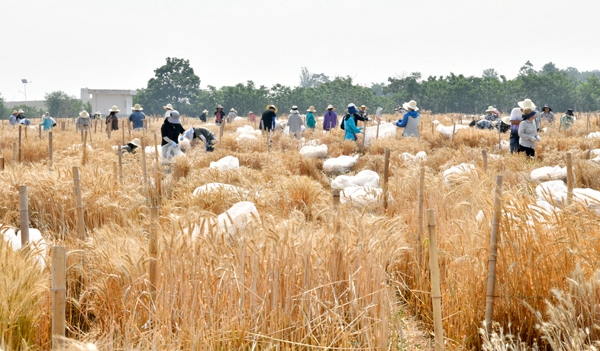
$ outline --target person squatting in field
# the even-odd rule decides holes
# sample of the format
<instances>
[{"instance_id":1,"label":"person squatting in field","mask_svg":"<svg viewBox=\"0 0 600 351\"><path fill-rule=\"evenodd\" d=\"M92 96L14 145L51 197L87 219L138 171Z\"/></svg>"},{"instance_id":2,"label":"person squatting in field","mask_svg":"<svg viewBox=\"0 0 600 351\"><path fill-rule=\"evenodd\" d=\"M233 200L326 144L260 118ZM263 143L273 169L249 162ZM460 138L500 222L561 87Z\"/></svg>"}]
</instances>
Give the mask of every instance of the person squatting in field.
<instances>
[{"instance_id":1,"label":"person squatting in field","mask_svg":"<svg viewBox=\"0 0 600 351\"><path fill-rule=\"evenodd\" d=\"M76 130L79 131L89 131L91 128L91 120L90 116L88 112L84 110L84 111L80 112L78 117L76 121Z\"/></svg>"},{"instance_id":2,"label":"person squatting in field","mask_svg":"<svg viewBox=\"0 0 600 351\"><path fill-rule=\"evenodd\" d=\"M412 100L403 104L403 109L407 111L403 116L402 120L399 120L395 123L397 127L403 127L404 131L402 135L404 138L411 137L419 137L419 132L420 114L417 112L419 109L415 100Z\"/></svg>"},{"instance_id":3,"label":"person squatting in field","mask_svg":"<svg viewBox=\"0 0 600 351\"><path fill-rule=\"evenodd\" d=\"M288 119L287 125L289 126L289 130L290 134L294 136L295 139L298 139L300 134L302 133L302 127L304 124L303 120L299 113L298 107L296 106L292 106Z\"/></svg>"},{"instance_id":4,"label":"person squatting in field","mask_svg":"<svg viewBox=\"0 0 600 351\"><path fill-rule=\"evenodd\" d=\"M144 113L140 111L144 110L143 109L139 104L135 104L133 108L133 112L130 115L128 119L130 126L130 128L132 123L132 128L134 131L138 131L143 129L144 127L144 121L146 117Z\"/></svg>"},{"instance_id":5,"label":"person squatting in field","mask_svg":"<svg viewBox=\"0 0 600 351\"><path fill-rule=\"evenodd\" d=\"M536 112L538 112L526 107L523 111L522 121L519 125L518 131L519 139L519 148L518 152L525 152L527 156L532 157L536 156L535 155L536 142L542 141L541 140L537 133L538 130L536 125L535 118Z\"/></svg>"},{"instance_id":6,"label":"person squatting in field","mask_svg":"<svg viewBox=\"0 0 600 351\"><path fill-rule=\"evenodd\" d=\"M173 156L177 153L179 136L186 132L181 123L179 111L173 110L169 111L169 116L165 118L162 126L161 127L161 134L162 140L161 147L161 154L164 159L171 160Z\"/></svg>"},{"instance_id":7,"label":"person squatting in field","mask_svg":"<svg viewBox=\"0 0 600 351\"><path fill-rule=\"evenodd\" d=\"M141 142L139 138L135 138L130 142L125 145L121 146L120 151L120 152L125 153L135 153L137 148L140 148L141 146Z\"/></svg>"},{"instance_id":8,"label":"person squatting in field","mask_svg":"<svg viewBox=\"0 0 600 351\"><path fill-rule=\"evenodd\" d=\"M266 110L262 114L260 123L259 128L261 130L269 132L273 130L275 128L276 120L276 114L278 110L274 105L270 104L266 106Z\"/></svg>"},{"instance_id":9,"label":"person squatting in field","mask_svg":"<svg viewBox=\"0 0 600 351\"><path fill-rule=\"evenodd\" d=\"M214 152L214 145L218 143L218 141L214 133L210 131L210 130L206 128L200 127L194 128L193 125L190 129L184 132L183 137L191 141L191 146L194 147L201 140L204 144L205 152Z\"/></svg>"},{"instance_id":10,"label":"person squatting in field","mask_svg":"<svg viewBox=\"0 0 600 351\"><path fill-rule=\"evenodd\" d=\"M345 133L344 140L350 140L357 141L357 134L361 133L363 127L357 127L355 122L357 117L363 118L358 115L358 111L353 103L349 104L347 109L348 113L344 115L341 122L341 126L343 125Z\"/></svg>"},{"instance_id":11,"label":"person squatting in field","mask_svg":"<svg viewBox=\"0 0 600 351\"><path fill-rule=\"evenodd\" d=\"M335 108L330 104L329 104L326 110L327 111L324 115L323 126L324 131L329 131L337 126L337 114L334 112Z\"/></svg>"},{"instance_id":12,"label":"person squatting in field","mask_svg":"<svg viewBox=\"0 0 600 351\"><path fill-rule=\"evenodd\" d=\"M497 110L497 109L490 105L486 111L485 120L492 122L498 121L499 119L499 114Z\"/></svg>"}]
</instances>

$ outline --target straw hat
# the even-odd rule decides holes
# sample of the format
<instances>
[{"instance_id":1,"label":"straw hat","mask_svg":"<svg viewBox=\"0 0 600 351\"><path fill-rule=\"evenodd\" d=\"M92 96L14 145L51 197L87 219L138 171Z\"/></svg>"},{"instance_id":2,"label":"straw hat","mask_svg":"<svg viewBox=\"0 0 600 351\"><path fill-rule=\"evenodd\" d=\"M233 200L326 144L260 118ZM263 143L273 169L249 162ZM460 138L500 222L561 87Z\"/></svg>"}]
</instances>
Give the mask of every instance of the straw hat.
<instances>
[{"instance_id":1,"label":"straw hat","mask_svg":"<svg viewBox=\"0 0 600 351\"><path fill-rule=\"evenodd\" d=\"M294 107L293 105L290 111L290 113L299 113L298 108L295 104Z\"/></svg>"},{"instance_id":2,"label":"straw hat","mask_svg":"<svg viewBox=\"0 0 600 351\"><path fill-rule=\"evenodd\" d=\"M536 107L535 104L530 100L532 99L526 99L523 101L518 102L518 106L523 109L528 109L528 108L533 110L537 108Z\"/></svg>"},{"instance_id":3,"label":"straw hat","mask_svg":"<svg viewBox=\"0 0 600 351\"><path fill-rule=\"evenodd\" d=\"M253 114L253 112L251 111L249 111L248 114Z\"/></svg>"},{"instance_id":4,"label":"straw hat","mask_svg":"<svg viewBox=\"0 0 600 351\"><path fill-rule=\"evenodd\" d=\"M89 116L88 112L84 110L85 111L80 112L79 115L81 117L85 118L89 117Z\"/></svg>"},{"instance_id":5,"label":"straw hat","mask_svg":"<svg viewBox=\"0 0 600 351\"><path fill-rule=\"evenodd\" d=\"M495 111L495 108L493 106L489 106L487 110L485 111L487 112L491 112Z\"/></svg>"},{"instance_id":6,"label":"straw hat","mask_svg":"<svg viewBox=\"0 0 600 351\"><path fill-rule=\"evenodd\" d=\"M115 105L108 111L111 112L118 112L120 111L116 105Z\"/></svg>"},{"instance_id":7,"label":"straw hat","mask_svg":"<svg viewBox=\"0 0 600 351\"><path fill-rule=\"evenodd\" d=\"M364 105L361 105L360 108L362 111L363 109L366 110L369 108Z\"/></svg>"},{"instance_id":8,"label":"straw hat","mask_svg":"<svg viewBox=\"0 0 600 351\"><path fill-rule=\"evenodd\" d=\"M25 112L21 109L19 109L18 113L23 113Z\"/></svg>"},{"instance_id":9,"label":"straw hat","mask_svg":"<svg viewBox=\"0 0 600 351\"><path fill-rule=\"evenodd\" d=\"M504 124L510 125L511 124L510 120L510 116L504 116L506 117L502 117L501 120Z\"/></svg>"},{"instance_id":10,"label":"straw hat","mask_svg":"<svg viewBox=\"0 0 600 351\"><path fill-rule=\"evenodd\" d=\"M333 105L329 104L326 109L327 110L335 110L335 107L334 109Z\"/></svg>"},{"instance_id":11,"label":"straw hat","mask_svg":"<svg viewBox=\"0 0 600 351\"><path fill-rule=\"evenodd\" d=\"M412 101L406 102L403 104L403 108L406 110L411 109L415 111L418 111L419 109L415 100L410 100Z\"/></svg>"},{"instance_id":12,"label":"straw hat","mask_svg":"<svg viewBox=\"0 0 600 351\"><path fill-rule=\"evenodd\" d=\"M218 104L217 107L218 110L220 108L223 109L223 106L220 104Z\"/></svg>"},{"instance_id":13,"label":"straw hat","mask_svg":"<svg viewBox=\"0 0 600 351\"><path fill-rule=\"evenodd\" d=\"M138 147L141 147L141 143L139 138L136 138L134 139L129 143L132 144Z\"/></svg>"},{"instance_id":14,"label":"straw hat","mask_svg":"<svg viewBox=\"0 0 600 351\"><path fill-rule=\"evenodd\" d=\"M233 108L231 108L230 111L232 112L236 112L237 114L237 111Z\"/></svg>"},{"instance_id":15,"label":"straw hat","mask_svg":"<svg viewBox=\"0 0 600 351\"><path fill-rule=\"evenodd\" d=\"M266 110L270 110L268 109L273 108L275 113L279 112L278 111L278 110L275 105L271 104L270 104L266 106Z\"/></svg>"},{"instance_id":16,"label":"straw hat","mask_svg":"<svg viewBox=\"0 0 600 351\"><path fill-rule=\"evenodd\" d=\"M139 104L135 104L133 108L134 111L142 111L143 109Z\"/></svg>"},{"instance_id":17,"label":"straw hat","mask_svg":"<svg viewBox=\"0 0 600 351\"><path fill-rule=\"evenodd\" d=\"M316 112L315 108L313 107L315 106L310 106L308 110L306 111L309 112Z\"/></svg>"},{"instance_id":18,"label":"straw hat","mask_svg":"<svg viewBox=\"0 0 600 351\"><path fill-rule=\"evenodd\" d=\"M205 109L204 111L203 109L203 113L208 113L209 111Z\"/></svg>"},{"instance_id":19,"label":"straw hat","mask_svg":"<svg viewBox=\"0 0 600 351\"><path fill-rule=\"evenodd\" d=\"M170 104L168 104L165 106L162 107L166 110L173 110L173 108L172 104L168 103Z\"/></svg>"},{"instance_id":20,"label":"straw hat","mask_svg":"<svg viewBox=\"0 0 600 351\"><path fill-rule=\"evenodd\" d=\"M18 114L18 111L17 110L13 110L12 114L13 113L14 114Z\"/></svg>"}]
</instances>

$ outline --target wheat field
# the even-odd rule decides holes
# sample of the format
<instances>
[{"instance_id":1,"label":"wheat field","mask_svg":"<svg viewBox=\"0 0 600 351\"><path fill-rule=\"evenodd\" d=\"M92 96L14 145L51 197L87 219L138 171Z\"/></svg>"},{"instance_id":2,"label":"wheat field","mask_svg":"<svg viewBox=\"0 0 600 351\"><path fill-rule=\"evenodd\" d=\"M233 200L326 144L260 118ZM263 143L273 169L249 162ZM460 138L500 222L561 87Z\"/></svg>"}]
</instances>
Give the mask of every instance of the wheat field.
<instances>
[{"instance_id":1,"label":"wheat field","mask_svg":"<svg viewBox=\"0 0 600 351\"><path fill-rule=\"evenodd\" d=\"M378 139L369 147L343 140L343 131L305 133L305 137L329 145L328 157L360 154L349 175L367 169L384 176L384 151L390 149L389 205L386 211L379 200L362 207L352 203L335 204L330 183L335 176L323 172L323 160L304 158L298 152L303 142L275 132L270 145L264 135L254 141L236 142L235 130L247 122L227 124L213 154L193 147L170 165L157 164L152 154L146 158L146 178L142 152L122 157L123 180L114 163L120 161L113 147L138 136L151 146L160 136L161 118L151 118L146 132L113 131L109 138L100 126L83 148L81 136L68 121L64 132L59 126L53 129L53 164L48 161L48 134L33 128L22 134L21 162L13 161L13 145L18 143L19 131L4 123L0 132L0 152L6 167L0 174L0 225L19 228L19 186L28 186L30 227L40 229L47 243L67 247L67 349L138 350L223 350L227 349L286 350L401 350L430 349L433 328L426 232L418 241L418 199L420 166L425 170L424 207L436 213L445 346L450 350L500 349L510 342L514 350L541 347L569 350L587 348L600 338L598 279L600 244L600 215L593 208L574 203L550 214L530 212L537 196L529 173L540 166L565 166L567 151L573 155L574 186L600 190L600 165L590 162L590 150L600 148L600 138L586 139L586 134L600 130L598 114L580 115L577 124L566 132L550 125L532 160L497 149L499 135L492 131L462 130L449 140L430 127L434 118L447 126L460 121L460 116L422 114L421 139ZM35 251L15 252L0 239L0 350L43 350L51 347L50 253ZM496 174L504 177L493 319L498 333L492 339L482 334ZM232 238L210 223L240 200L254 202L261 219ZM79 166L86 239L78 239L73 172ZM442 171L464 162L476 164L476 170L453 184L444 183ZM151 226L156 230L158 247L156 287L149 282ZM213 182L231 184L245 191L218 190L207 196L192 195L195 188ZM210 163L230 155L239 158L240 170L222 171L209 167ZM405 152L413 154L425 150L428 158L419 162L400 157ZM482 168L482 149L490 154L487 173ZM201 121L184 118L184 127L201 126ZM43 254L47 265L40 269L36 254ZM568 349L563 341L575 339L581 342ZM198 235L191 235L197 225L206 229ZM158 219L151 218L152 207L158 208ZM424 336L413 331L415 319ZM482 210L483 220L475 220Z\"/></svg>"}]
</instances>

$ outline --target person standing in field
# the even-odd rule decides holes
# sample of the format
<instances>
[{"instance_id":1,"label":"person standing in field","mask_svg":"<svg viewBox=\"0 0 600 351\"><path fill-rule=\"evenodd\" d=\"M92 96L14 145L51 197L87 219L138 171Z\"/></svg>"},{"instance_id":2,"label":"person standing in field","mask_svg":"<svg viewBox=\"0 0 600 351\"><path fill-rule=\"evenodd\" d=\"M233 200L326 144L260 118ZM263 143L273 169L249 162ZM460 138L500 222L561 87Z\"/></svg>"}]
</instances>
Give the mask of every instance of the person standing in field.
<instances>
[{"instance_id":1,"label":"person standing in field","mask_svg":"<svg viewBox=\"0 0 600 351\"><path fill-rule=\"evenodd\" d=\"M347 111L349 112L342 117L341 125L342 123L345 131L344 140L350 140L357 141L357 134L361 133L362 127L356 127L355 117L358 116L358 111L353 103L349 104Z\"/></svg>"},{"instance_id":2,"label":"person standing in field","mask_svg":"<svg viewBox=\"0 0 600 351\"><path fill-rule=\"evenodd\" d=\"M9 118L9 124L14 126L15 125L18 123L17 117L18 113L16 110L13 110L11 116Z\"/></svg>"},{"instance_id":3,"label":"person standing in field","mask_svg":"<svg viewBox=\"0 0 600 351\"><path fill-rule=\"evenodd\" d=\"M299 135L302 131L302 127L304 124L303 120L299 113L298 107L296 106L292 106L290 113L287 124L289 127L289 132L293 135L295 139L298 139Z\"/></svg>"},{"instance_id":4,"label":"person standing in field","mask_svg":"<svg viewBox=\"0 0 600 351\"><path fill-rule=\"evenodd\" d=\"M256 115L251 111L249 111L248 116L248 118L249 122L254 123L255 123L256 119Z\"/></svg>"},{"instance_id":5,"label":"person standing in field","mask_svg":"<svg viewBox=\"0 0 600 351\"><path fill-rule=\"evenodd\" d=\"M403 104L403 109L407 111L404 115L403 118L395 123L397 127L405 128L402 135L404 138L411 137L419 137L419 132L420 114L417 112L419 109L415 100L412 100Z\"/></svg>"},{"instance_id":6,"label":"person standing in field","mask_svg":"<svg viewBox=\"0 0 600 351\"><path fill-rule=\"evenodd\" d=\"M179 146L178 144L179 136L186 132L181 123L180 116L179 112L175 110L170 110L168 116L164 119L163 124L161 127L161 135L162 139L161 146L161 155L164 159L171 160L176 151L175 151Z\"/></svg>"},{"instance_id":7,"label":"person standing in field","mask_svg":"<svg viewBox=\"0 0 600 351\"><path fill-rule=\"evenodd\" d=\"M316 119L314 113L316 112L314 106L310 106L308 110L307 109L306 120L306 125L308 129L314 130L316 127Z\"/></svg>"},{"instance_id":8,"label":"person standing in field","mask_svg":"<svg viewBox=\"0 0 600 351\"><path fill-rule=\"evenodd\" d=\"M227 116L227 123L233 123L234 120L237 115L237 111L233 108L231 108L230 111Z\"/></svg>"},{"instance_id":9,"label":"person standing in field","mask_svg":"<svg viewBox=\"0 0 600 351\"><path fill-rule=\"evenodd\" d=\"M562 117L561 117L560 121L561 125L561 129L567 130L568 129L574 124L575 120L574 114L572 109L568 109Z\"/></svg>"},{"instance_id":10,"label":"person standing in field","mask_svg":"<svg viewBox=\"0 0 600 351\"><path fill-rule=\"evenodd\" d=\"M512 109L510 117L510 135L509 139L510 143L510 153L519 152L519 137L518 133L519 125L522 121L523 112L521 108L517 107Z\"/></svg>"},{"instance_id":11,"label":"person standing in field","mask_svg":"<svg viewBox=\"0 0 600 351\"><path fill-rule=\"evenodd\" d=\"M78 117L76 121L76 127L77 131L81 131L81 130L85 131L89 131L91 128L91 119L88 112L84 110L84 111L80 112Z\"/></svg>"},{"instance_id":12,"label":"person standing in field","mask_svg":"<svg viewBox=\"0 0 600 351\"><path fill-rule=\"evenodd\" d=\"M48 112L46 112L42 117L42 122L41 124L44 131L47 131L51 129L54 125L53 119L50 117Z\"/></svg>"},{"instance_id":13,"label":"person standing in field","mask_svg":"<svg viewBox=\"0 0 600 351\"><path fill-rule=\"evenodd\" d=\"M277 109L274 105L271 104L266 106L266 111L264 111L261 117L260 128L262 130L269 132L273 129L274 129L275 125L276 114L278 110Z\"/></svg>"},{"instance_id":14,"label":"person standing in field","mask_svg":"<svg viewBox=\"0 0 600 351\"><path fill-rule=\"evenodd\" d=\"M549 124L553 124L554 119L554 115L551 108L548 104L545 104L542 110L543 111L540 115L540 120L546 120Z\"/></svg>"},{"instance_id":15,"label":"person standing in field","mask_svg":"<svg viewBox=\"0 0 600 351\"><path fill-rule=\"evenodd\" d=\"M535 155L536 142L542 141L541 140L537 133L538 129L535 122L535 116L536 112L529 108L523 110L523 122L519 124L518 134L519 136L519 148L518 152L525 152L527 156L534 157Z\"/></svg>"},{"instance_id":16,"label":"person standing in field","mask_svg":"<svg viewBox=\"0 0 600 351\"><path fill-rule=\"evenodd\" d=\"M533 121L534 121L536 125L537 131L539 131L540 125L540 113L536 110L536 106L530 99L526 99L524 100L519 102L518 105L522 110L524 115L525 114L533 113L534 117Z\"/></svg>"},{"instance_id":17,"label":"person standing in field","mask_svg":"<svg viewBox=\"0 0 600 351\"><path fill-rule=\"evenodd\" d=\"M337 114L334 112L335 108L330 104L329 104L326 110L326 112L324 116L323 124L323 128L325 131L329 131L337 126Z\"/></svg>"},{"instance_id":18,"label":"person standing in field","mask_svg":"<svg viewBox=\"0 0 600 351\"><path fill-rule=\"evenodd\" d=\"M170 116L172 111L174 110L172 104L169 103L165 106L162 107L165 109L165 118L171 117Z\"/></svg>"},{"instance_id":19,"label":"person standing in field","mask_svg":"<svg viewBox=\"0 0 600 351\"><path fill-rule=\"evenodd\" d=\"M16 117L17 124L18 122L19 124L21 120L25 119L24 112L22 109L19 109L18 113Z\"/></svg>"},{"instance_id":20,"label":"person standing in field","mask_svg":"<svg viewBox=\"0 0 600 351\"><path fill-rule=\"evenodd\" d=\"M133 110L132 114L128 118L130 125L133 124L133 130L136 131L142 130L144 127L145 113L141 112L143 109L139 104L135 104L133 108Z\"/></svg>"},{"instance_id":21,"label":"person standing in field","mask_svg":"<svg viewBox=\"0 0 600 351\"><path fill-rule=\"evenodd\" d=\"M214 112L215 120L215 124L217 125L221 125L221 124L224 120L225 116L222 105L220 104L219 104L216 109L215 114Z\"/></svg>"},{"instance_id":22,"label":"person standing in field","mask_svg":"<svg viewBox=\"0 0 600 351\"><path fill-rule=\"evenodd\" d=\"M208 110L205 109L200 116L201 117L199 117L202 122L206 122L207 120L207 116Z\"/></svg>"},{"instance_id":23,"label":"person standing in field","mask_svg":"<svg viewBox=\"0 0 600 351\"><path fill-rule=\"evenodd\" d=\"M368 114L367 109L368 109L365 105L361 105L361 106L358 113L363 118L367 120L369 120L368 118Z\"/></svg>"},{"instance_id":24,"label":"person standing in field","mask_svg":"<svg viewBox=\"0 0 600 351\"><path fill-rule=\"evenodd\" d=\"M112 130L110 131L115 131L119 129L119 122L117 114L120 111L117 106L113 106L109 111L109 115L107 117L105 121L105 123L107 126L107 131Z\"/></svg>"}]
</instances>

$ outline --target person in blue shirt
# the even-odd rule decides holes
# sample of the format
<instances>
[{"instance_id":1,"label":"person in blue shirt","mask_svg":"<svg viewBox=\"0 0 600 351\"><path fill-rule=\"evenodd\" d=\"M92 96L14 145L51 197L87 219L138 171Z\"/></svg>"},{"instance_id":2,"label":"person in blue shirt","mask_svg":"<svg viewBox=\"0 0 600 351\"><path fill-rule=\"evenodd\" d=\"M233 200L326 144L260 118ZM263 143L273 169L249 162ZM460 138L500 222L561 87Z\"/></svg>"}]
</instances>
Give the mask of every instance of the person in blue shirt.
<instances>
[{"instance_id":1,"label":"person in blue shirt","mask_svg":"<svg viewBox=\"0 0 600 351\"><path fill-rule=\"evenodd\" d=\"M139 104L135 104L133 108L133 112L129 117L129 123L133 123L133 130L135 131L142 130L144 127L145 113L141 112L143 109Z\"/></svg>"},{"instance_id":2,"label":"person in blue shirt","mask_svg":"<svg viewBox=\"0 0 600 351\"><path fill-rule=\"evenodd\" d=\"M354 115L359 113L353 103L348 106L348 113L344 117L342 121L344 124L344 129L345 133L344 140L351 140L356 141L357 139L356 133L357 134L361 133L363 127L357 127L355 121Z\"/></svg>"},{"instance_id":3,"label":"person in blue shirt","mask_svg":"<svg viewBox=\"0 0 600 351\"><path fill-rule=\"evenodd\" d=\"M14 109L10 117L9 118L9 124L12 125L16 125L18 122L17 118L18 112L15 110Z\"/></svg>"},{"instance_id":4,"label":"person in blue shirt","mask_svg":"<svg viewBox=\"0 0 600 351\"><path fill-rule=\"evenodd\" d=\"M416 101L412 100L403 104L403 108L408 111L404 115L402 120L399 120L395 123L397 127L405 128L402 135L404 138L409 137L419 137L419 130L420 114L416 111L420 110L418 109Z\"/></svg>"}]
</instances>

